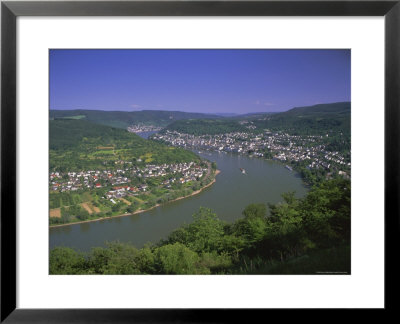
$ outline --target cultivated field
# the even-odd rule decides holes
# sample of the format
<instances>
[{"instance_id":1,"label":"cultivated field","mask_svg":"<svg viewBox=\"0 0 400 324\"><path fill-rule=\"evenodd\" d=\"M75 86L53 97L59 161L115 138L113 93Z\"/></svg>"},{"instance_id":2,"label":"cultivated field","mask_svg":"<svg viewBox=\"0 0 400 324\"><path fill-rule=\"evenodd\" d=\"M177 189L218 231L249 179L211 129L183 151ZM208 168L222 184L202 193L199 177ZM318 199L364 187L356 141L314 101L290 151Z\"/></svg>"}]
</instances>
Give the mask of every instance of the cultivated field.
<instances>
[{"instance_id":1,"label":"cultivated field","mask_svg":"<svg viewBox=\"0 0 400 324\"><path fill-rule=\"evenodd\" d=\"M89 207L87 203L82 203L81 206L87 211L88 211L89 214L92 214L93 212L90 207Z\"/></svg>"},{"instance_id":2,"label":"cultivated field","mask_svg":"<svg viewBox=\"0 0 400 324\"><path fill-rule=\"evenodd\" d=\"M61 217L61 208L56 208L54 209L50 209L50 217L54 217L59 218Z\"/></svg>"}]
</instances>

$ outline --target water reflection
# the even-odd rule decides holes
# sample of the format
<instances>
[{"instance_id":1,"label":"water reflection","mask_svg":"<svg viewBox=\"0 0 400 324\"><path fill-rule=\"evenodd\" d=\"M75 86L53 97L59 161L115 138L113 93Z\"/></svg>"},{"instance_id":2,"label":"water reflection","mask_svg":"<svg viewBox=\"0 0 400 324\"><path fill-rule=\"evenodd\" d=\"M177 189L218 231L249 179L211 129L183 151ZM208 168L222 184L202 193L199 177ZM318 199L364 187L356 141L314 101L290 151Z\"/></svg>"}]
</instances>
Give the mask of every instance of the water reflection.
<instances>
[{"instance_id":1,"label":"water reflection","mask_svg":"<svg viewBox=\"0 0 400 324\"><path fill-rule=\"evenodd\" d=\"M140 214L134 214L130 216L129 217L129 218L132 224L133 223L138 222L140 218Z\"/></svg>"},{"instance_id":2,"label":"water reflection","mask_svg":"<svg viewBox=\"0 0 400 324\"><path fill-rule=\"evenodd\" d=\"M80 231L83 232L88 232L90 229L90 223L81 223L80 226Z\"/></svg>"}]
</instances>

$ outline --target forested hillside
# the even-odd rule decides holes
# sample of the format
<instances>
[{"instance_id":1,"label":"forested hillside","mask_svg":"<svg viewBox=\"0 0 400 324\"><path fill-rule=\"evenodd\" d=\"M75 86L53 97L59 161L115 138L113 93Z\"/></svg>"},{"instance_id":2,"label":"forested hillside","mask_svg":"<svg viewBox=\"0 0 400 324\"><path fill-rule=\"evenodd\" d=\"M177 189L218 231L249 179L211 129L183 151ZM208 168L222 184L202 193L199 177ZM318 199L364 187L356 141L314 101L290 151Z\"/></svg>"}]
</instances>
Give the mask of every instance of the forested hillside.
<instances>
[{"instance_id":1,"label":"forested hillside","mask_svg":"<svg viewBox=\"0 0 400 324\"><path fill-rule=\"evenodd\" d=\"M341 103L322 104L311 106L294 108L288 111L259 118L252 119L254 125L259 129L267 128L271 130L284 130L294 135L312 135L333 132L342 132L350 136L351 106L351 102L343 102Z\"/></svg>"},{"instance_id":2,"label":"forested hillside","mask_svg":"<svg viewBox=\"0 0 400 324\"><path fill-rule=\"evenodd\" d=\"M58 119L56 120L50 120L50 134L49 138L50 160L50 171L59 171L63 172L71 170L75 171L97 169L108 169L117 167L115 162L130 162L134 165L148 163L158 164L169 163L177 163L193 161L198 161L199 157L193 153L179 148L170 147L165 145L148 140L143 139L137 135L121 129L100 125L80 119Z\"/></svg>"},{"instance_id":3,"label":"forested hillside","mask_svg":"<svg viewBox=\"0 0 400 324\"><path fill-rule=\"evenodd\" d=\"M219 116L210 114L194 113L175 111L147 110L130 112L124 111L113 111L91 110L50 110L50 119L84 119L91 122L103 125L126 129L129 125L145 124L164 127L177 120L195 118L220 118Z\"/></svg>"},{"instance_id":4,"label":"forested hillside","mask_svg":"<svg viewBox=\"0 0 400 324\"><path fill-rule=\"evenodd\" d=\"M198 120L200 119L180 120L172 123L166 127L167 130L196 135L203 135L208 134L212 135L240 131L260 133L267 129L273 131L284 131L293 135L311 135L342 132L344 134L350 136L350 120L351 106L350 102L323 104L312 106L294 108L286 112L271 114L253 114L231 118Z\"/></svg>"}]
</instances>

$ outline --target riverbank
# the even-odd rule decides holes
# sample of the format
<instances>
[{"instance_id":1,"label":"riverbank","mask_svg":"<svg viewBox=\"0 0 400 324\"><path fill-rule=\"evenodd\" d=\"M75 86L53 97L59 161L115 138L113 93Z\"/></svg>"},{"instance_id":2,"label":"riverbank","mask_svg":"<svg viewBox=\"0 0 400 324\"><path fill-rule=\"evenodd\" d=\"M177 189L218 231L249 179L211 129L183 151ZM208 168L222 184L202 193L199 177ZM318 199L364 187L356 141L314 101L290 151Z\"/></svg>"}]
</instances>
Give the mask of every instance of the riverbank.
<instances>
[{"instance_id":1,"label":"riverbank","mask_svg":"<svg viewBox=\"0 0 400 324\"><path fill-rule=\"evenodd\" d=\"M280 194L291 191L296 191L296 197L302 198L308 191L298 176L278 164L261 159L242 157L233 154L206 153L203 157L215 162L221 172L216 178L216 182L208 188L190 198L180 200L170 204L163 204L162 206L141 214L113 219L107 221L55 228L49 228L49 249L59 246L65 246L78 249L83 252L88 252L95 246L106 246L105 242L117 241L131 243L138 248L144 247L147 242L159 242L160 239L167 238L170 233L184 224L189 224L193 222L193 214L199 211L199 207L209 208L218 215L220 219L229 223L243 217L242 211L251 203L276 204L283 200ZM140 208L146 209L150 207L143 204L132 212L136 211ZM246 175L241 174L239 167L246 169ZM113 214L123 214L125 210ZM214 177L209 179L210 183ZM190 190L189 195L194 191Z\"/></svg>"},{"instance_id":2,"label":"riverbank","mask_svg":"<svg viewBox=\"0 0 400 324\"><path fill-rule=\"evenodd\" d=\"M285 167L289 165L292 169L292 170L287 169L289 170L289 171L297 173L299 177L303 183L307 188L310 188L315 184L304 176L300 167L296 165L291 164L286 161L282 161L272 158L261 157L249 155L249 154L233 152L227 152L223 151L223 152L215 150L203 149L206 152L213 152L236 155L239 156L244 156L248 158L252 158L261 159L267 161L272 162ZM195 152L198 150L192 150Z\"/></svg>"},{"instance_id":3,"label":"riverbank","mask_svg":"<svg viewBox=\"0 0 400 324\"><path fill-rule=\"evenodd\" d=\"M173 202L190 197L196 195L200 193L205 189L209 187L216 182L216 178L215 177L221 172L220 170L216 170L214 175L214 179L211 182L200 189L191 193L190 195L177 198L173 200L167 202L163 204L157 204L147 209L141 209L136 211L132 213L127 213L113 216L103 217L95 219L82 221L63 224L53 225L48 226L51 228L61 227L78 224L93 222L103 220L133 215L145 212L169 203Z\"/></svg>"}]
</instances>

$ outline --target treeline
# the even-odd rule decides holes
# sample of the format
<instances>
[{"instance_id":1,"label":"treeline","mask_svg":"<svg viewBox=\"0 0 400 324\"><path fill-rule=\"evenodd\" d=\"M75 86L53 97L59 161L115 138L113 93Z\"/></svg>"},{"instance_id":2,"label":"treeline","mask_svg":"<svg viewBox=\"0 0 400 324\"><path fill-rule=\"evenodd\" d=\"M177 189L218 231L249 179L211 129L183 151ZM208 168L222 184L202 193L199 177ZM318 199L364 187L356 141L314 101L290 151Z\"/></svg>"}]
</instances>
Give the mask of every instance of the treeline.
<instances>
[{"instance_id":1,"label":"treeline","mask_svg":"<svg viewBox=\"0 0 400 324\"><path fill-rule=\"evenodd\" d=\"M346 136L350 136L350 115L346 117L331 116L327 115L319 118L315 116L313 117L307 117L303 118L279 115L277 114L266 120L254 120L253 123L257 128L258 130L267 129L274 131L284 131L294 136L301 135L319 135L343 133Z\"/></svg>"},{"instance_id":2,"label":"treeline","mask_svg":"<svg viewBox=\"0 0 400 324\"><path fill-rule=\"evenodd\" d=\"M166 126L176 120L194 118L219 118L216 115L199 113L192 113L176 111L148 110L127 112L128 111L113 111L91 110L76 110L50 110L50 119L73 118L84 119L91 122L102 125L125 129L129 126L134 124L136 125L140 124L160 126Z\"/></svg>"},{"instance_id":3,"label":"treeline","mask_svg":"<svg viewBox=\"0 0 400 324\"><path fill-rule=\"evenodd\" d=\"M351 102L339 102L341 103L322 104L311 106L294 108L288 111L271 115L267 115L263 118L257 118L251 119L254 125L259 129L267 128L273 131L284 131L292 135L314 135L337 134L342 133L344 137L350 139L351 119Z\"/></svg>"},{"instance_id":4,"label":"treeline","mask_svg":"<svg viewBox=\"0 0 400 324\"><path fill-rule=\"evenodd\" d=\"M260 133L267 129L274 131L283 131L293 135L324 135L328 133L334 135L342 133L341 142L345 137L345 143L337 142L332 143L332 149L339 151L343 149L343 144L348 146L344 149L349 149L351 121L351 102L336 103L294 108L286 112L271 114L261 114L251 115L244 117L238 117L218 119L197 119L179 120L167 126L166 130L195 135L213 135L234 132L245 132ZM254 130L245 126L257 126ZM247 124L239 123L247 120Z\"/></svg>"},{"instance_id":5,"label":"treeline","mask_svg":"<svg viewBox=\"0 0 400 324\"><path fill-rule=\"evenodd\" d=\"M263 204L250 204L243 212L244 217L231 224L221 221L210 209L201 208L193 216L193 222L179 228L157 244L147 245L141 249L137 249L131 245L117 242L109 243L106 248L93 248L89 254L83 254L72 249L63 247L54 248L50 253L50 274L223 274L272 273L316 273L325 271L350 273L350 200L351 194L350 181L342 179L336 179L321 183L310 190L306 197L299 199L295 198L294 193L283 194L283 202L268 206L270 215L267 215L267 206Z\"/></svg>"},{"instance_id":6,"label":"treeline","mask_svg":"<svg viewBox=\"0 0 400 324\"><path fill-rule=\"evenodd\" d=\"M64 206L69 206L78 204L84 201L82 199L82 194L67 192L60 193L56 192L58 193L50 193L49 196L49 207L50 209L57 208Z\"/></svg>"}]
</instances>

